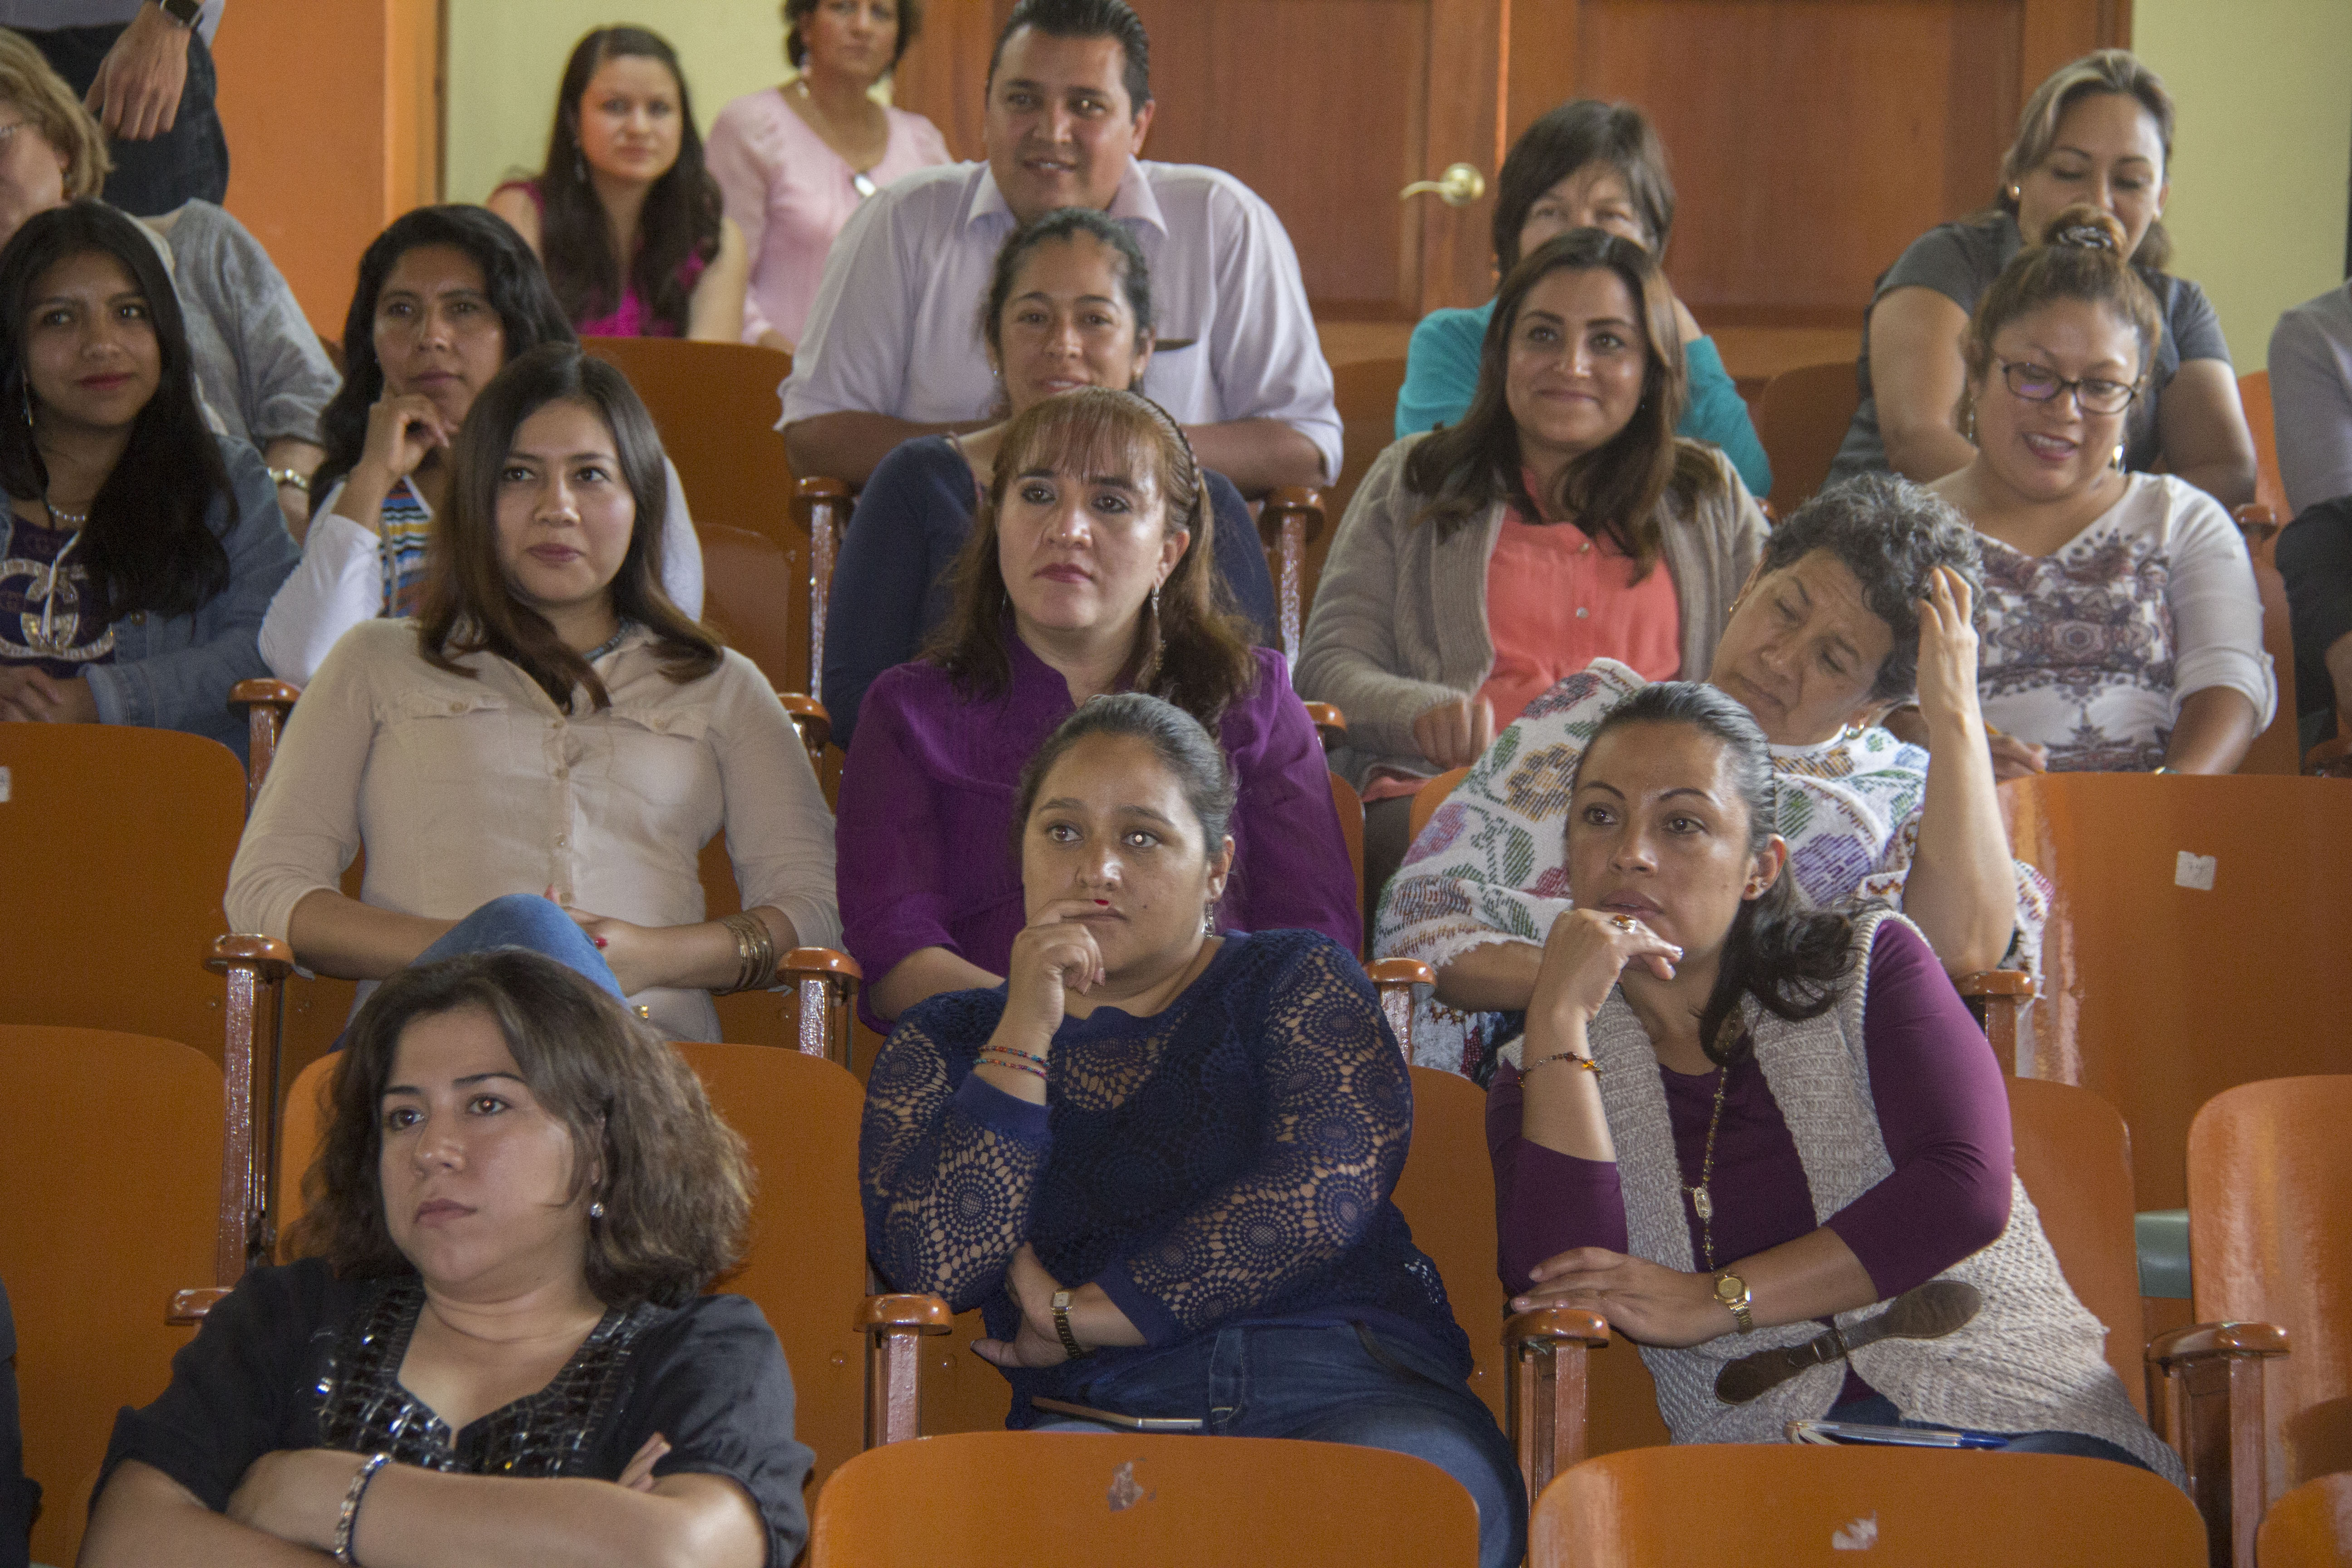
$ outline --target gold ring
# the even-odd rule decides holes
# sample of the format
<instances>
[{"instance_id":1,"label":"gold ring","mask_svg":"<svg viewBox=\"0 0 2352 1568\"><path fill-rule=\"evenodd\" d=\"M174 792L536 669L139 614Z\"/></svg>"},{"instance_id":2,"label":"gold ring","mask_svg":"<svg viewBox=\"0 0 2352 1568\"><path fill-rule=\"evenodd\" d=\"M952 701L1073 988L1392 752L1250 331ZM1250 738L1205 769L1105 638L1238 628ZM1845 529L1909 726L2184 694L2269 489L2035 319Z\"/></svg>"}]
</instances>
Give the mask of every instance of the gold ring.
<instances>
[{"instance_id":1,"label":"gold ring","mask_svg":"<svg viewBox=\"0 0 2352 1568\"><path fill-rule=\"evenodd\" d=\"M1622 914L1612 918L1611 923L1622 931L1631 932L1637 929L1638 923L1634 918Z\"/></svg>"}]
</instances>

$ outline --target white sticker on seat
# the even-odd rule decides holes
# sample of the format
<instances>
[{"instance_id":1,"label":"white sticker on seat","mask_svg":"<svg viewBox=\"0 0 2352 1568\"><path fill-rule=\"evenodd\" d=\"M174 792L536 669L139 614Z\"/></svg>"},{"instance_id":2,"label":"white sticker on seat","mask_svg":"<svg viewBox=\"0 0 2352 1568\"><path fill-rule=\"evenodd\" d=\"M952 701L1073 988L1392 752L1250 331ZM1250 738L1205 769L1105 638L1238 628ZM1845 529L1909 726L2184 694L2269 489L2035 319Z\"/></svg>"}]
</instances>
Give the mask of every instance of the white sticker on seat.
<instances>
[{"instance_id":1,"label":"white sticker on seat","mask_svg":"<svg viewBox=\"0 0 2352 1568\"><path fill-rule=\"evenodd\" d=\"M2178 852L2175 879L2177 886L2194 889L2210 891L2213 889L2217 863L2217 857L2197 855L2186 850Z\"/></svg>"}]
</instances>

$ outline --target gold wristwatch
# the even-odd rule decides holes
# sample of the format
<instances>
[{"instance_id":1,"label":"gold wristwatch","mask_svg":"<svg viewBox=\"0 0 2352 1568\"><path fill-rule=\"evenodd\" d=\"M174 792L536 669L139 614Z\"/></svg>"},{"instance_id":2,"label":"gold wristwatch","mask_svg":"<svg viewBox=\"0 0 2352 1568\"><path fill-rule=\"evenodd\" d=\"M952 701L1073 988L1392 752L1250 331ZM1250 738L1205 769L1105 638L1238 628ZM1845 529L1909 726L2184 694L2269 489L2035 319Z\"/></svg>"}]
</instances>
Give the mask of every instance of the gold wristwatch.
<instances>
[{"instance_id":1,"label":"gold wristwatch","mask_svg":"<svg viewBox=\"0 0 2352 1568\"><path fill-rule=\"evenodd\" d=\"M1052 1294L1050 1303L1052 1314L1058 1335L1070 1359L1080 1359L1091 1353L1090 1348L1082 1346L1074 1333L1067 1319L1073 1293L1066 1289L1058 1289Z\"/></svg>"},{"instance_id":2,"label":"gold wristwatch","mask_svg":"<svg viewBox=\"0 0 2352 1568\"><path fill-rule=\"evenodd\" d=\"M1715 1299L1732 1312L1742 1334L1752 1332L1755 1327L1751 1315L1752 1294L1745 1280L1728 1269L1716 1274L1714 1280Z\"/></svg>"}]
</instances>

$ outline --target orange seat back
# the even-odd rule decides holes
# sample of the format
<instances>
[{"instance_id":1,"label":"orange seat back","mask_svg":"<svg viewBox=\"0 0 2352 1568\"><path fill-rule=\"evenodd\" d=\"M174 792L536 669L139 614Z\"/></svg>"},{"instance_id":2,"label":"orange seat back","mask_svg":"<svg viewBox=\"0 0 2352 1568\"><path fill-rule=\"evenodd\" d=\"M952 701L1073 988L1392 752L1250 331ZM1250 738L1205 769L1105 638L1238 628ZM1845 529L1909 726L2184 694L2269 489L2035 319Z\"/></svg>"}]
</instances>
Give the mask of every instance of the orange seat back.
<instances>
[{"instance_id":1,"label":"orange seat back","mask_svg":"<svg viewBox=\"0 0 2352 1568\"><path fill-rule=\"evenodd\" d=\"M2072 1085L2013 1078L2007 1079L2016 1172L2037 1210L2044 1233L2075 1298L2106 1326L2105 1353L2137 1409L2146 1415L2145 1328L2137 1273L2129 1133L2116 1109L2090 1091Z\"/></svg>"},{"instance_id":2,"label":"orange seat back","mask_svg":"<svg viewBox=\"0 0 2352 1568\"><path fill-rule=\"evenodd\" d=\"M2352 1568L2352 1473L2338 1473L2310 1481L2278 1500L2267 1511L2258 1534L2257 1559L2263 1568Z\"/></svg>"},{"instance_id":3,"label":"orange seat back","mask_svg":"<svg viewBox=\"0 0 2352 1568\"><path fill-rule=\"evenodd\" d=\"M987 1433L894 1444L865 1453L842 1468L816 1500L809 1568L1032 1568L1037 1564L1282 1563L1286 1568L1411 1568L1474 1563L1478 1550L1475 1506L1461 1485L1429 1461L1386 1450L1334 1444L1160 1434Z\"/></svg>"},{"instance_id":4,"label":"orange seat back","mask_svg":"<svg viewBox=\"0 0 2352 1568\"><path fill-rule=\"evenodd\" d=\"M1855 363L1844 361L1790 369L1770 378L1756 407L1755 426L1770 465L1773 481L1769 499L1775 516L1784 520L1822 488L1860 404L1858 376Z\"/></svg>"},{"instance_id":5,"label":"orange seat back","mask_svg":"<svg viewBox=\"0 0 2352 1568\"><path fill-rule=\"evenodd\" d=\"M1459 1074L1416 1066L1412 1070L1413 1117L1408 1157L1391 1197L1412 1228L1413 1242L1438 1268L1456 1321L1465 1333L1475 1361L1470 1385L1503 1421L1507 1374L1501 1342L1505 1299L1496 1266L1498 1253L1495 1184L1485 1134L1486 1092Z\"/></svg>"},{"instance_id":6,"label":"orange seat back","mask_svg":"<svg viewBox=\"0 0 2352 1568\"><path fill-rule=\"evenodd\" d=\"M235 753L213 740L168 730L89 724L0 723L0 868L9 891L11 972L0 990L0 1023L95 1026L175 1040L219 1061L224 1048L221 982L202 967L214 940L228 930L222 901L245 817L245 778Z\"/></svg>"},{"instance_id":7,"label":"orange seat back","mask_svg":"<svg viewBox=\"0 0 2352 1568\"><path fill-rule=\"evenodd\" d=\"M2266 369L2244 374L2238 380L2244 416L2253 440L2257 462L2255 503L2271 508L2275 521L2283 526L2293 519L2284 486L2275 436L2274 413L2270 377Z\"/></svg>"},{"instance_id":8,"label":"orange seat back","mask_svg":"<svg viewBox=\"0 0 2352 1568\"><path fill-rule=\"evenodd\" d=\"M1860 1562L1873 1568L2013 1568L2020 1563L2132 1564L2137 1568L2206 1568L2205 1528L2187 1495L2151 1472L2109 1460L2063 1456L1778 1444L1738 1444L1647 1448L1591 1458L1558 1478L1537 1502L1531 1521L1528 1568L1663 1568L1724 1563L1786 1564Z\"/></svg>"},{"instance_id":9,"label":"orange seat back","mask_svg":"<svg viewBox=\"0 0 2352 1568\"><path fill-rule=\"evenodd\" d=\"M118 1408L149 1404L169 1383L169 1357L190 1339L190 1331L165 1326L164 1307L173 1290L211 1283L223 1135L223 1081L218 1065L187 1046L163 1039L85 1028L0 1026L0 1284L7 1291L18 1338L16 1363L26 1472L45 1488L45 1505L32 1537L33 1560L61 1564L74 1562L85 1520L78 1493L101 1464Z\"/></svg>"},{"instance_id":10,"label":"orange seat back","mask_svg":"<svg viewBox=\"0 0 2352 1568\"><path fill-rule=\"evenodd\" d=\"M2209 776L2069 773L2039 775L2003 785L2015 853L2048 876L2056 892L2044 945L2044 986L2034 1009L2032 1049L2021 1042L2020 1075L2082 1084L2117 1107L2131 1130L2137 1207L2183 1207L2189 1121L2205 1100L2242 1082L2317 1072L2352 1072L2352 1017L2336 997L2345 954L2352 952L2352 910L2342 893L2352 874L2352 792L2342 780L2251 775Z\"/></svg>"},{"instance_id":11,"label":"orange seat back","mask_svg":"<svg viewBox=\"0 0 2352 1568\"><path fill-rule=\"evenodd\" d=\"M668 459L677 467L691 515L756 530L783 542L793 531L791 511L795 485L782 434L774 428L782 415L780 386L792 371L791 354L763 346L675 339L588 337L583 350L620 368L652 414ZM716 580L706 561L706 581Z\"/></svg>"},{"instance_id":12,"label":"orange seat back","mask_svg":"<svg viewBox=\"0 0 2352 1568\"><path fill-rule=\"evenodd\" d=\"M808 595L806 536L788 527L778 532L758 532L698 518L697 531L703 552L705 574L704 620L731 647L751 659L777 691L809 691L811 628L806 611Z\"/></svg>"},{"instance_id":13,"label":"orange seat back","mask_svg":"<svg viewBox=\"0 0 2352 1568\"><path fill-rule=\"evenodd\" d=\"M699 1076L716 1110L748 1143L756 1175L751 1238L742 1267L714 1288L747 1296L760 1306L783 1345L795 1385L795 1436L816 1451L815 1485L858 1450L863 1443L864 1346L852 1318L866 1284L863 1215L859 1197L856 1154L863 1090L846 1070L823 1058L758 1045L680 1043L674 1047ZM300 1184L325 1127L323 1095L334 1059L315 1062L293 1085L281 1124L281 1236L302 1213Z\"/></svg>"},{"instance_id":14,"label":"orange seat back","mask_svg":"<svg viewBox=\"0 0 2352 1568\"><path fill-rule=\"evenodd\" d=\"M2288 1331L2290 1354L2268 1367L2264 1404L2270 1470L2267 1496L2275 1498L2321 1475L2352 1470L2352 1075L2284 1078L2242 1085L2217 1095L2198 1112L2188 1136L2192 1289L2200 1321L2250 1319L2278 1324Z\"/></svg>"}]
</instances>

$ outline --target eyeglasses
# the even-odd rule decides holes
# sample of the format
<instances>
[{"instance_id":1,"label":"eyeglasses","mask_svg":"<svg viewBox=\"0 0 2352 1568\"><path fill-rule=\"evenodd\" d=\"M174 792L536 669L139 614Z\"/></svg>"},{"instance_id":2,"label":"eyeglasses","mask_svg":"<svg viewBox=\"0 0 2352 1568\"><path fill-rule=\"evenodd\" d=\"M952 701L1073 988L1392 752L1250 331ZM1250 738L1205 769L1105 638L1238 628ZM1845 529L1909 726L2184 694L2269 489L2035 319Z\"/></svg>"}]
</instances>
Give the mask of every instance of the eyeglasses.
<instances>
[{"instance_id":1,"label":"eyeglasses","mask_svg":"<svg viewBox=\"0 0 2352 1568\"><path fill-rule=\"evenodd\" d=\"M2122 413L2137 395L2138 384L2095 377L2070 379L2063 377L2051 369L2027 362L1998 362L2009 391L2024 400L2050 403L2070 390L2074 393L2078 407L2086 414L2111 415Z\"/></svg>"},{"instance_id":2,"label":"eyeglasses","mask_svg":"<svg viewBox=\"0 0 2352 1568\"><path fill-rule=\"evenodd\" d=\"M0 126L0 147L5 147L6 141L16 132L27 128L29 121L21 121Z\"/></svg>"}]
</instances>

